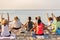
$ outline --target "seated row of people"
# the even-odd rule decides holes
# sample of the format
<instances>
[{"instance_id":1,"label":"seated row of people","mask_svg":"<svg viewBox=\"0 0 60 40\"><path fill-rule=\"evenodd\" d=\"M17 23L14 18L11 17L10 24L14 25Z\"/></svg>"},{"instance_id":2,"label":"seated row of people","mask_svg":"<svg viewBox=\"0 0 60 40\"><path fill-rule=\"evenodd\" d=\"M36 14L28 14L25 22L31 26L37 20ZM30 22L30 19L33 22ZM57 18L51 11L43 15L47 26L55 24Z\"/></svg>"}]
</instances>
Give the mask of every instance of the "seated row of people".
<instances>
[{"instance_id":1,"label":"seated row of people","mask_svg":"<svg viewBox=\"0 0 60 40\"><path fill-rule=\"evenodd\" d=\"M22 25L24 27L26 28L26 31L31 32L31 31L34 31L35 32L35 35L44 35L44 30L47 30L49 33L59 33L60 34L59 30L60 31L60 17L57 17L52 13L52 17L48 17L48 14L47 14L48 24L49 24L49 27L46 27L47 25L44 24L44 23L42 22L41 17L39 16L38 17L35 17L35 21L34 22L33 21L31 21L31 17L28 17L28 21L25 24L23 24L20 21L20 19L17 16L16 17L14 17L14 20L12 21L12 24L9 26L9 23L11 23L9 22L9 14L7 13L8 16L8 20L3 18L1 14L1 29L3 30L1 31L1 36L10 36L10 34L11 32L9 32L9 27L12 29L14 29L17 30L21 28ZM48 28L51 27L51 29ZM11 30L10 31L11 31Z\"/></svg>"}]
</instances>

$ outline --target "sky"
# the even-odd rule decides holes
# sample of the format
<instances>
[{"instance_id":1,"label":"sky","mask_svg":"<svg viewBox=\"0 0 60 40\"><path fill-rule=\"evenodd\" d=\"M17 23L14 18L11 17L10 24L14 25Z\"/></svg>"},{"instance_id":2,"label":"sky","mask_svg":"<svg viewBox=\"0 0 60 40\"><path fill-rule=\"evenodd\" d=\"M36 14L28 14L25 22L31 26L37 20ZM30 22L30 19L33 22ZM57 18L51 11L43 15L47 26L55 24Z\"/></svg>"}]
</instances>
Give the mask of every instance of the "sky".
<instances>
[{"instance_id":1,"label":"sky","mask_svg":"<svg viewBox=\"0 0 60 40\"><path fill-rule=\"evenodd\" d=\"M44 23L47 23L46 18L45 18L45 13L48 13L51 14L53 12L56 16L60 16L60 0L0 0L0 15L1 13L7 13L8 12L10 14L10 18L12 20L14 16L16 16L17 15L21 19L22 22L25 22L26 19L27 19L28 16L31 16L34 19L36 16L38 16L38 15L41 16ZM7 11L6 9L8 9ZM10 8L11 10L9 10ZM13 11L12 9L14 9ZM26 9L28 9L27 11ZM6 16L4 16L5 18ZM17 10L17 9L19 9ZM46 9L48 9L46 10ZM4 10L5 9L5 10ZM16 9L16 10L15 10ZM25 10L24 10L25 9ZM30 10L31 9L31 10ZM36 9L36 10L35 9ZM44 9L45 9L45 10ZM5 14L4 15L5 15Z\"/></svg>"},{"instance_id":2,"label":"sky","mask_svg":"<svg viewBox=\"0 0 60 40\"><path fill-rule=\"evenodd\" d=\"M0 9L60 9L60 0L0 0Z\"/></svg>"}]
</instances>

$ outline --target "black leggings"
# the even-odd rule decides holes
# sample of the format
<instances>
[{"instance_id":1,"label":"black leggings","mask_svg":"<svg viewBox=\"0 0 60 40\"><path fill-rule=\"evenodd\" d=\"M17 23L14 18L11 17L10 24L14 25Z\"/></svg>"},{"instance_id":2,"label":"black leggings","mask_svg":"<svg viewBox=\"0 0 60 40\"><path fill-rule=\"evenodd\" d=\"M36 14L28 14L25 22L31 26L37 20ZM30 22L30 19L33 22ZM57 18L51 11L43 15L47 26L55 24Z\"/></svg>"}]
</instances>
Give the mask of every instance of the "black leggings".
<instances>
[{"instance_id":1,"label":"black leggings","mask_svg":"<svg viewBox=\"0 0 60 40\"><path fill-rule=\"evenodd\" d=\"M37 35L45 35L43 34L34 34Z\"/></svg>"},{"instance_id":2,"label":"black leggings","mask_svg":"<svg viewBox=\"0 0 60 40\"><path fill-rule=\"evenodd\" d=\"M17 28L13 28L15 27L11 28L17 30L21 28L22 27Z\"/></svg>"}]
</instances>

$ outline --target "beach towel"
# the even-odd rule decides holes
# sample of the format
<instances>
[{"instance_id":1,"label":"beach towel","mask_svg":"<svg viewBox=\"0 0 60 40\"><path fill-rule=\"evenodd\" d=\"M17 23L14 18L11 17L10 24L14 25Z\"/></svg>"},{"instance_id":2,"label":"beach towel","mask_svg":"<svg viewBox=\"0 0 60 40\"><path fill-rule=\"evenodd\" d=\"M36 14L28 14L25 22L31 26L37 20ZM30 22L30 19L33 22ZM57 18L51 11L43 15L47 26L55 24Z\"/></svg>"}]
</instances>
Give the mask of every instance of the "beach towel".
<instances>
[{"instance_id":1,"label":"beach towel","mask_svg":"<svg viewBox=\"0 0 60 40\"><path fill-rule=\"evenodd\" d=\"M11 34L11 36L7 37L1 37L0 35L0 40L16 40L16 35L15 34Z\"/></svg>"}]
</instances>

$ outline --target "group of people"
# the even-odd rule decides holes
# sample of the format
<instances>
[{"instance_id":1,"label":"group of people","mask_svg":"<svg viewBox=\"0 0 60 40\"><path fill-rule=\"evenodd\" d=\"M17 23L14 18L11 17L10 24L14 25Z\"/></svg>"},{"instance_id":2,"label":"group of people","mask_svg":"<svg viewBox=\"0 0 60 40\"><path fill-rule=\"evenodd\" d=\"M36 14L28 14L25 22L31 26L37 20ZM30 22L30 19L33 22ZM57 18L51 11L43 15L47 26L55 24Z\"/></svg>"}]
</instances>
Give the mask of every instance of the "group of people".
<instances>
[{"instance_id":1,"label":"group of people","mask_svg":"<svg viewBox=\"0 0 60 40\"><path fill-rule=\"evenodd\" d=\"M15 19L12 21L10 21L8 12L7 15L7 19L3 18L3 13L1 16L0 28L1 32L1 36L4 37L2 36L7 37L11 36L11 33L12 29L19 29L22 24L17 16L13 18ZM12 22L12 25L10 25L10 22ZM9 30L9 28L10 28L10 29Z\"/></svg>"},{"instance_id":2,"label":"group of people","mask_svg":"<svg viewBox=\"0 0 60 40\"><path fill-rule=\"evenodd\" d=\"M21 26L25 27L27 32L32 32L33 30L34 34L34 35L38 36L36 35L44 35L44 30L47 30L49 33L54 34L52 33L60 34L60 16L58 17L56 17L52 12L51 16L52 14L52 17L49 17L47 12L47 14L46 14L48 21L48 25L45 25L42 21L40 16L35 17L35 20L33 22L32 19L29 15L28 20L25 24L23 24L21 23L19 18L17 16L13 18L15 19L12 21L12 25L8 24L10 23L9 16L9 14L7 12L8 19L3 18L3 15L1 15L1 23L0 21L1 25L0 23L1 27L1 36L6 36L7 37L11 35L11 31L10 33L11 30L9 32L9 27L12 27L10 28L12 29L16 29L17 30L21 28ZM9 25L10 25L10 26L9 26Z\"/></svg>"},{"instance_id":3,"label":"group of people","mask_svg":"<svg viewBox=\"0 0 60 40\"><path fill-rule=\"evenodd\" d=\"M52 12L51 16L53 17L49 17L47 13L46 15L48 20L48 24L51 29L51 32L54 34L60 34L60 16L56 17Z\"/></svg>"}]
</instances>

